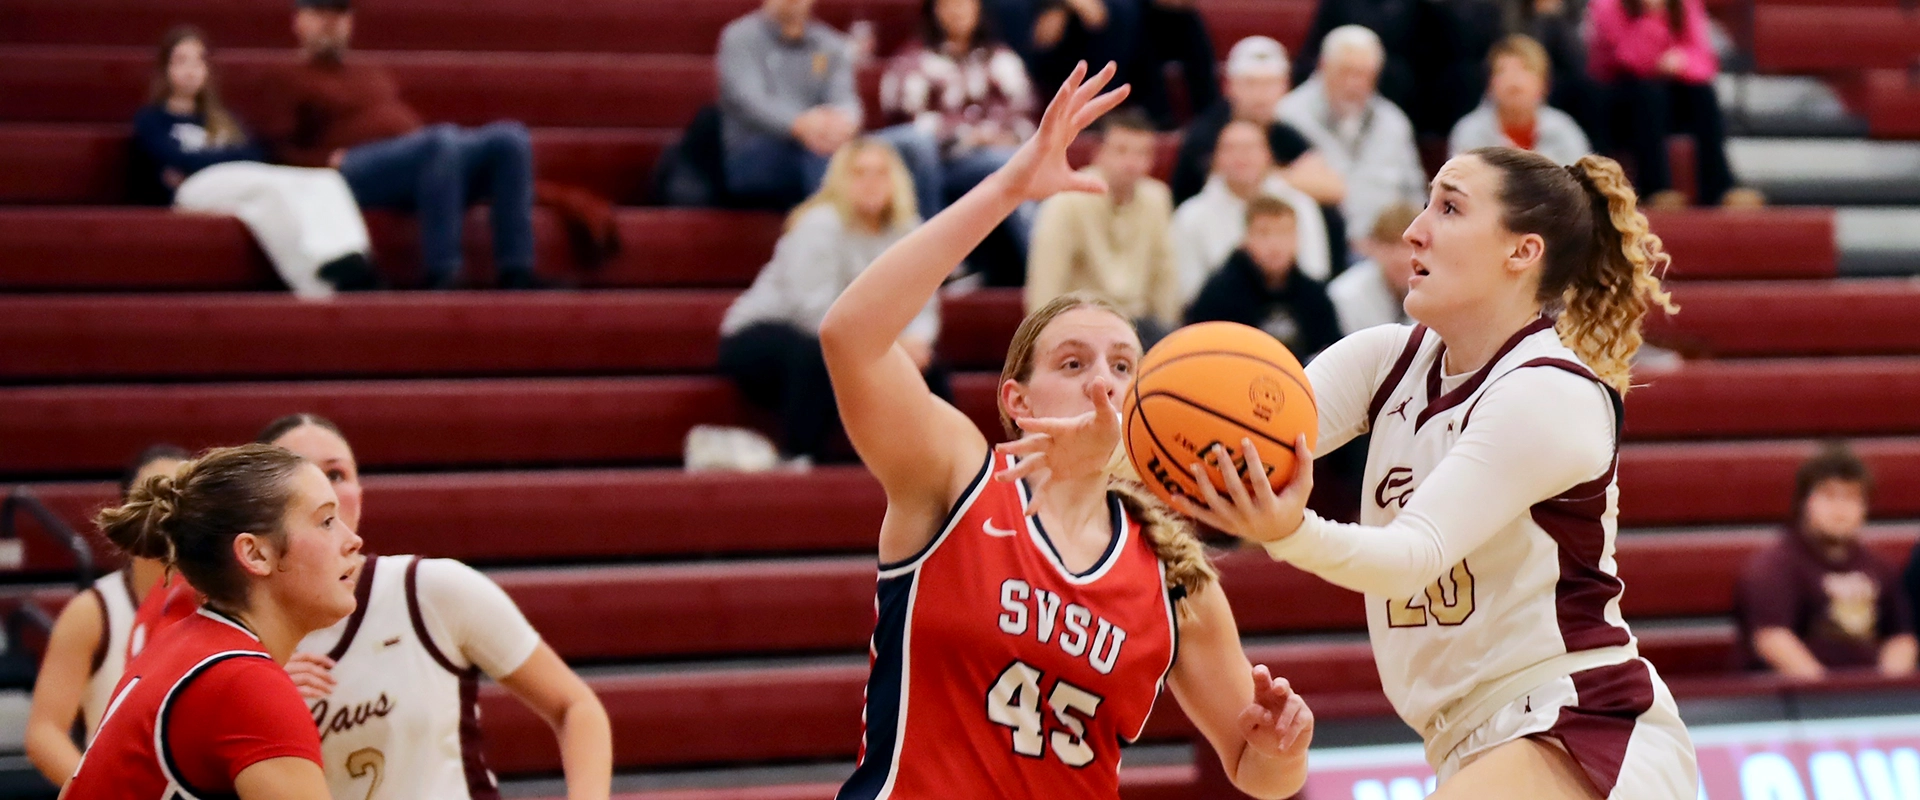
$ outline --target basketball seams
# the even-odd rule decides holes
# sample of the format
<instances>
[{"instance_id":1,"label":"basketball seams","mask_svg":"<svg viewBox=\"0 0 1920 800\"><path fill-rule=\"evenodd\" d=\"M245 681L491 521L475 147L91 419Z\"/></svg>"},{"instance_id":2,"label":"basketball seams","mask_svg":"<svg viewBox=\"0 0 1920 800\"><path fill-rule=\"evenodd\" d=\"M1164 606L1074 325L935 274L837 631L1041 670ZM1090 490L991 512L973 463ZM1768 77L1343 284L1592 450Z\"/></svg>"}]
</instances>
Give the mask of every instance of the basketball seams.
<instances>
[{"instance_id":1,"label":"basketball seams","mask_svg":"<svg viewBox=\"0 0 1920 800\"><path fill-rule=\"evenodd\" d=\"M1140 381L1147 378L1157 371L1180 361L1209 355L1234 357L1254 361L1270 368L1284 375L1302 390L1309 402L1314 408L1317 419L1317 399L1309 386L1302 379L1304 375L1304 366L1297 363L1291 368L1258 356L1227 350L1207 350L1185 353L1170 357L1165 361L1146 368L1134 379L1136 401L1138 397L1137 387Z\"/></svg>"}]
</instances>

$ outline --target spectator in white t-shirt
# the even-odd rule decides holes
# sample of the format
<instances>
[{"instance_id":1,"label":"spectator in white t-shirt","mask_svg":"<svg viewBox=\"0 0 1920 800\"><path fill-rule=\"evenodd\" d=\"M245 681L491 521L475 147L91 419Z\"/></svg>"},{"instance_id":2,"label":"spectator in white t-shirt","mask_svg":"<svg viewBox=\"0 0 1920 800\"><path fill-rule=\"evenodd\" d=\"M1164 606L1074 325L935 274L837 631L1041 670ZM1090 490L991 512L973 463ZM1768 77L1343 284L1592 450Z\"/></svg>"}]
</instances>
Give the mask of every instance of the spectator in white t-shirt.
<instances>
[{"instance_id":1,"label":"spectator in white t-shirt","mask_svg":"<svg viewBox=\"0 0 1920 800\"><path fill-rule=\"evenodd\" d=\"M1310 197L1290 184L1275 167L1267 131L1253 121L1235 120L1223 127L1213 153L1213 172L1201 192L1181 204L1173 216L1173 238L1181 305L1191 302L1211 276L1242 243L1246 234L1247 203L1256 196L1269 195L1287 203L1295 212L1298 270L1316 281L1325 281L1335 266L1334 250L1320 206Z\"/></svg>"},{"instance_id":2,"label":"spectator in white t-shirt","mask_svg":"<svg viewBox=\"0 0 1920 800\"><path fill-rule=\"evenodd\" d=\"M1405 324L1411 321L1403 306L1412 272L1412 246L1404 240L1404 233L1420 212L1412 206L1396 202L1381 212L1367 238L1355 241L1355 246L1366 259L1351 267L1328 285L1328 293L1335 307L1343 335L1385 324Z\"/></svg>"}]
</instances>

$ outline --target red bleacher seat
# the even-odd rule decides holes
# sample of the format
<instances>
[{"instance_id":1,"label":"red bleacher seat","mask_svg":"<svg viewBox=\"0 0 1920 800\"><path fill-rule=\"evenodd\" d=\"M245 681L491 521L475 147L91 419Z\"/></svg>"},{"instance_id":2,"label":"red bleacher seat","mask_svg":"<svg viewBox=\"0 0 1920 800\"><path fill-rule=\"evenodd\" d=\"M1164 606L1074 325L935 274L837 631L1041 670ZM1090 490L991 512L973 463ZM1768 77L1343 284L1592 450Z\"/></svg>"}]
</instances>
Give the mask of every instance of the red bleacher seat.
<instances>
[{"instance_id":1,"label":"red bleacher seat","mask_svg":"<svg viewBox=\"0 0 1920 800\"><path fill-rule=\"evenodd\" d=\"M1673 317L1657 311L1648 317L1647 334L1651 340L1694 357L1750 357L1792 355L1876 355L1920 354L1920 327L1910 324L1916 308L1920 308L1920 285L1905 279L1868 280L1749 282L1687 282L1670 288L1682 311Z\"/></svg>"},{"instance_id":2,"label":"red bleacher seat","mask_svg":"<svg viewBox=\"0 0 1920 800\"><path fill-rule=\"evenodd\" d=\"M1898 139L1920 138L1920 80L1907 70L1872 70L1863 75L1864 87L1862 105L1872 135L1877 138ZM1920 63L1920 55L1914 58Z\"/></svg>"},{"instance_id":3,"label":"red bleacher seat","mask_svg":"<svg viewBox=\"0 0 1920 800\"><path fill-rule=\"evenodd\" d=\"M1905 67L1920 57L1920 13L1909 7L1824 7L1765 3L1757 7L1754 19L1754 47L1756 64L1764 71L1842 71L1873 67Z\"/></svg>"},{"instance_id":4,"label":"red bleacher seat","mask_svg":"<svg viewBox=\"0 0 1920 800\"><path fill-rule=\"evenodd\" d=\"M885 502L877 484L860 467L823 467L806 474L689 474L676 469L456 473L368 476L365 532L374 551L445 555L492 565L539 559L551 561L797 553L866 553L873 545ZM1794 470L1815 448L1805 441L1690 444L1636 444L1623 448L1620 481L1621 526L1634 527L1743 523L1771 525L1789 517ZM1920 517L1920 438L1867 440L1856 446L1880 478L1874 513L1889 518ZM84 532L92 512L114 500L111 483L40 484L35 490L67 523ZM25 571L42 574L71 565L67 553L38 535L23 537ZM248 436L264 418L235 424L236 437Z\"/></svg>"}]
</instances>

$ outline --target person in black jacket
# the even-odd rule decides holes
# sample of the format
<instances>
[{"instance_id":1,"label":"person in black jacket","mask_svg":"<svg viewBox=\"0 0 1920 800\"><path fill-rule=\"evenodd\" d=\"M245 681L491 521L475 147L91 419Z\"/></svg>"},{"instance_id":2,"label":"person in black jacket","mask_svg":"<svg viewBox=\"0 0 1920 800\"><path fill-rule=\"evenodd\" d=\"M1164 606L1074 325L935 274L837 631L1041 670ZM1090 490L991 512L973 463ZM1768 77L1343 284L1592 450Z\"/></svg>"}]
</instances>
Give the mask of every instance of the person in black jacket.
<instances>
[{"instance_id":1,"label":"person in black jacket","mask_svg":"<svg viewBox=\"0 0 1920 800\"><path fill-rule=\"evenodd\" d=\"M1186 312L1186 322L1231 321L1256 327L1276 337L1304 362L1342 337L1337 315L1323 285L1295 269L1297 248L1296 217L1291 205L1277 198L1262 195L1250 201L1247 208L1247 233L1244 243L1207 282Z\"/></svg>"}]
</instances>

